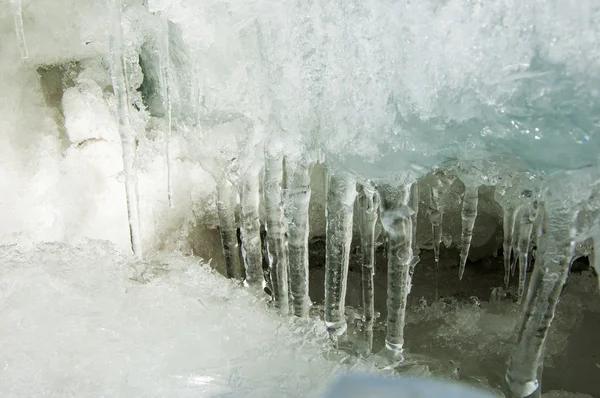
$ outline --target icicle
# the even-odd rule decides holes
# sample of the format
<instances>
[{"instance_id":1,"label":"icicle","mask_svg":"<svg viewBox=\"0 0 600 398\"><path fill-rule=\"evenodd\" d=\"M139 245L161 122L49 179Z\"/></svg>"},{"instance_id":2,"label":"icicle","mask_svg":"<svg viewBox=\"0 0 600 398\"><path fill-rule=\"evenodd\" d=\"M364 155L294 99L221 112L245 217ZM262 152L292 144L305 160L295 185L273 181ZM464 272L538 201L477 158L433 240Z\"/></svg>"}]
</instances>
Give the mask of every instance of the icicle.
<instances>
[{"instance_id":1,"label":"icicle","mask_svg":"<svg viewBox=\"0 0 600 398\"><path fill-rule=\"evenodd\" d=\"M567 278L569 269L574 253L576 231L575 224L578 211L566 207L557 201L552 204L556 207L546 207L542 214L543 218L536 265L531 280L524 308L524 312L517 343L509 360L508 370L506 376L506 380L512 392L519 397L526 397L532 394L540 385L537 377L539 365L543 354L543 349L561 292Z\"/></svg>"},{"instance_id":2,"label":"icicle","mask_svg":"<svg viewBox=\"0 0 600 398\"><path fill-rule=\"evenodd\" d=\"M328 179L326 213L326 254L325 277L325 323L331 337L335 340L345 332L347 328L345 317L345 299L347 284L347 277L352 236L353 210L356 193L356 182L353 176L338 170L329 172Z\"/></svg>"},{"instance_id":3,"label":"icicle","mask_svg":"<svg viewBox=\"0 0 600 398\"><path fill-rule=\"evenodd\" d=\"M359 186L359 190L357 202L359 231L361 240L361 249L362 265L361 269L362 277L362 299L364 326L364 333L367 346L365 355L367 355L372 351L373 337L374 311L374 297L373 278L375 271L375 228L377 220L380 203L379 194L369 182Z\"/></svg>"},{"instance_id":4,"label":"icicle","mask_svg":"<svg viewBox=\"0 0 600 398\"><path fill-rule=\"evenodd\" d=\"M518 211L515 207L509 206L503 206L503 231L504 235L503 244L503 253L504 275L504 287L508 288L510 279L511 261L511 255L513 248L513 236L515 227L515 223Z\"/></svg>"},{"instance_id":5,"label":"icicle","mask_svg":"<svg viewBox=\"0 0 600 398\"><path fill-rule=\"evenodd\" d=\"M444 198L456 177L451 177L441 171L435 172L435 179L430 188L430 208L429 219L432 226L434 257L436 264L436 270L439 262L440 248L442 240L444 207L445 209Z\"/></svg>"},{"instance_id":6,"label":"icicle","mask_svg":"<svg viewBox=\"0 0 600 398\"><path fill-rule=\"evenodd\" d=\"M117 110L120 136L122 145L125 186L131 242L133 252L138 258L142 258L142 251L139 208L139 201L137 187L137 178L134 172L134 163L136 154L135 141L135 133L130 125L129 112L129 96L125 60L122 28L121 24L122 0L107 0L110 16L110 33L109 40L111 57L110 64L113 89L117 102Z\"/></svg>"},{"instance_id":7,"label":"icicle","mask_svg":"<svg viewBox=\"0 0 600 398\"><path fill-rule=\"evenodd\" d=\"M286 237L286 230L283 205L282 188L283 190L283 161L282 156L278 153L270 152L270 145L267 145L265 152L265 161L263 193L266 213L267 244L272 292L275 305L279 310L282 315L289 315L288 283L288 257Z\"/></svg>"},{"instance_id":8,"label":"icicle","mask_svg":"<svg viewBox=\"0 0 600 398\"><path fill-rule=\"evenodd\" d=\"M22 4L21 0L11 0L11 4L13 9L13 13L15 29L15 32L20 50L22 60L28 58L28 51L24 32L22 14Z\"/></svg>"},{"instance_id":9,"label":"icicle","mask_svg":"<svg viewBox=\"0 0 600 398\"><path fill-rule=\"evenodd\" d=\"M170 208L173 208L172 175L172 153L171 149L172 127L172 107L170 81L170 57L169 36L168 21L161 18L161 22L164 26L159 33L158 43L159 63L161 76L160 81L162 88L163 107L165 111L165 115L167 120L167 128L165 149L167 168L167 194Z\"/></svg>"},{"instance_id":10,"label":"icicle","mask_svg":"<svg viewBox=\"0 0 600 398\"><path fill-rule=\"evenodd\" d=\"M385 343L384 356L392 359L393 362L403 362L404 331L407 299L411 284L410 269L414 261L413 255L412 232L412 218L413 212L409 205L411 194L411 183L397 188L387 185L378 186L381 199L381 221L388 238L388 275L387 298L387 332Z\"/></svg>"},{"instance_id":11,"label":"icicle","mask_svg":"<svg viewBox=\"0 0 600 398\"><path fill-rule=\"evenodd\" d=\"M259 178L258 173L250 171L243 180L240 198L241 204L241 232L242 252L245 270L246 279L245 280L247 284L258 289L262 289L262 285L264 278L262 268L262 256L260 230L259 209L259 199L260 195L259 188Z\"/></svg>"},{"instance_id":12,"label":"icicle","mask_svg":"<svg viewBox=\"0 0 600 398\"><path fill-rule=\"evenodd\" d=\"M519 230L518 248L517 250L519 258L519 280L517 297L520 304L524 295L526 281L526 274L528 267L529 249L533 227L533 223L537 217L538 209L538 204L535 200L530 207L524 207L522 211L520 219L521 219Z\"/></svg>"},{"instance_id":13,"label":"icicle","mask_svg":"<svg viewBox=\"0 0 600 398\"><path fill-rule=\"evenodd\" d=\"M419 211L419 189L418 182L415 182L411 188L411 193L410 206L413 212L414 212L411 217L412 223L412 249L414 254L414 258L409 271L410 276L411 280L414 273L414 270L420 259L418 256L419 251L416 246L417 242L416 236L418 211ZM410 290L411 285L409 285L409 294Z\"/></svg>"},{"instance_id":14,"label":"icicle","mask_svg":"<svg viewBox=\"0 0 600 398\"><path fill-rule=\"evenodd\" d=\"M309 205L311 193L310 184L309 163L303 159L288 158L286 162L287 190L287 199L286 214L288 229L289 277L293 311L294 315L301 317L307 316L311 304L308 293L308 235L309 231L308 216Z\"/></svg>"},{"instance_id":15,"label":"icicle","mask_svg":"<svg viewBox=\"0 0 600 398\"><path fill-rule=\"evenodd\" d=\"M237 206L237 197L238 193L235 186L226 178L222 178L217 183L217 207L222 245L226 263L227 276L231 278L240 279L243 277L243 272L237 236L237 226L235 218L235 213Z\"/></svg>"},{"instance_id":16,"label":"icicle","mask_svg":"<svg viewBox=\"0 0 600 398\"><path fill-rule=\"evenodd\" d=\"M461 246L459 270L459 279L462 279L464 272L473 234L473 229L477 215L478 197L478 187L465 184L465 190L461 215L462 219L462 227Z\"/></svg>"}]
</instances>

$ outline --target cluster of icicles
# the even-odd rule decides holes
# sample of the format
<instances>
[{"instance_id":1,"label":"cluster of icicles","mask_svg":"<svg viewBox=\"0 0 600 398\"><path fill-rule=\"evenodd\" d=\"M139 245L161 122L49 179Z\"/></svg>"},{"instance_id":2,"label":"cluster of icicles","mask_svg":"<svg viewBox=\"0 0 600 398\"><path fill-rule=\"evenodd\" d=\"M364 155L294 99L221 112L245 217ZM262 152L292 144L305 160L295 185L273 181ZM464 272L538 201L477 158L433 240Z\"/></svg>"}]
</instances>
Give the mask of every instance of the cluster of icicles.
<instances>
[{"instance_id":1,"label":"cluster of icicles","mask_svg":"<svg viewBox=\"0 0 600 398\"><path fill-rule=\"evenodd\" d=\"M492 179L478 166L454 162L434 171L434 182L430 187L429 219L431 223L436 265L439 261L445 201L452 182L459 177L465 186L462 210L462 232L459 273L461 279L465 268L477 213L479 185L496 185L495 197L504 209L504 253L505 285L519 264L518 300L526 298L516 345L509 361L506 379L513 393L523 398L537 390L544 345L559 297L575 254L575 243L592 239L594 248L600 248L598 177L598 169L591 169L563 175L560 180L542 182L540 177L524 172ZM415 244L419 192L415 176L404 175L393 182L365 181L340 169L329 169L327 181L326 224L325 323L333 341L346 332L345 299L354 210L358 211L359 229L362 252L362 295L364 336L369 354L372 348L374 315L373 285L376 222L380 221L387 237L388 263L387 308L387 332L383 357L398 364L403 361L404 331L407 300L414 268L420 262ZM218 212L228 277L243 279L246 285L262 290L265 279L262 266L261 222L259 218L260 180L262 174L262 198L265 206L269 273L268 281L275 305L283 315L307 316L311 305L308 293L308 216L310 196L310 162L303 158L286 158L280 153L272 153L266 150L264 172L248 175L237 185L225 178L218 181ZM133 253L142 257L137 187L134 171L135 148L134 135L129 119L129 97L122 36L120 0L108 0L110 12L111 75L118 106L119 127L122 143L128 214ZM11 0L15 18L15 28L22 57L28 58L22 24L20 0ZM536 265L525 297L526 275L533 239L537 248ZM592 222L578 229L578 215L582 210ZM170 120L168 84L163 84L167 115ZM235 219L238 194L241 206L241 225L237 225ZM161 64L161 79L168 79L168 62ZM240 226L243 258L239 257L237 230ZM172 198L169 168L168 198L172 206ZM594 264L597 270L600 256L595 256ZM169 145L167 141L167 162L170 163Z\"/></svg>"}]
</instances>

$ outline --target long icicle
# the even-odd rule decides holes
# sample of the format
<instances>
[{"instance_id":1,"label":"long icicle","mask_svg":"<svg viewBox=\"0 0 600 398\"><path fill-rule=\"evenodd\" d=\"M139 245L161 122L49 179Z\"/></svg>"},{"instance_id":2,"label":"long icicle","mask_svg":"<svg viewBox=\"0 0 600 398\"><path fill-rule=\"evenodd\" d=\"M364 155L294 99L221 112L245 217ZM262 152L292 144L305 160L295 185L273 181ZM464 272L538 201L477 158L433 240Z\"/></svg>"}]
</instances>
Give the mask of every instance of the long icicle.
<instances>
[{"instance_id":1,"label":"long icicle","mask_svg":"<svg viewBox=\"0 0 600 398\"><path fill-rule=\"evenodd\" d=\"M235 214L237 206L237 197L238 193L236 188L227 178L221 178L217 183L217 208L222 246L226 262L226 270L228 278L241 279L243 276L243 272L239 246L237 236L237 226L235 218Z\"/></svg>"},{"instance_id":2,"label":"long icicle","mask_svg":"<svg viewBox=\"0 0 600 398\"><path fill-rule=\"evenodd\" d=\"M172 128L172 105L170 81L170 56L169 33L168 20L160 18L163 27L159 33L158 43L159 63L161 75L161 79L163 106L167 120L167 129L165 147L165 151L167 167L167 193L169 205L173 209L172 173L172 152L171 148Z\"/></svg>"},{"instance_id":3,"label":"long icicle","mask_svg":"<svg viewBox=\"0 0 600 398\"><path fill-rule=\"evenodd\" d=\"M13 8L13 12L15 31L16 36L20 51L21 57L23 59L28 59L28 51L24 32L22 14L22 4L21 0L10 0Z\"/></svg>"},{"instance_id":4,"label":"long icicle","mask_svg":"<svg viewBox=\"0 0 600 398\"><path fill-rule=\"evenodd\" d=\"M294 315L301 317L307 317L311 303L308 294L309 281L308 254L308 244L309 222L308 212L311 193L310 182L309 163L304 159L287 158L286 162L287 196L286 216L288 224L289 277L293 311Z\"/></svg>"},{"instance_id":5,"label":"long icicle","mask_svg":"<svg viewBox=\"0 0 600 398\"><path fill-rule=\"evenodd\" d=\"M503 211L503 253L504 275L504 287L508 288L510 279L511 263L511 256L513 248L513 237L518 210L513 206L505 205Z\"/></svg>"},{"instance_id":6,"label":"long icicle","mask_svg":"<svg viewBox=\"0 0 600 398\"><path fill-rule=\"evenodd\" d=\"M345 315L345 301L350 250L352 237L353 211L356 194L356 182L354 177L345 172L336 170L328 173L326 213L326 254L325 277L325 323L331 338L337 343L339 337L345 333L347 326Z\"/></svg>"},{"instance_id":7,"label":"long icicle","mask_svg":"<svg viewBox=\"0 0 600 398\"><path fill-rule=\"evenodd\" d=\"M241 230L242 252L246 276L245 280L248 285L261 290L264 278L262 268L262 253L260 231L259 206L260 191L259 190L259 172L249 171L243 180L240 194L241 210Z\"/></svg>"},{"instance_id":8,"label":"long icicle","mask_svg":"<svg viewBox=\"0 0 600 398\"><path fill-rule=\"evenodd\" d=\"M592 237L593 243L593 259L592 264L596 272L597 278L598 278L599 286L600 288L600 235L596 234Z\"/></svg>"},{"instance_id":9,"label":"long icicle","mask_svg":"<svg viewBox=\"0 0 600 398\"><path fill-rule=\"evenodd\" d=\"M137 177L134 171L134 163L136 154L135 133L130 124L129 113L129 98L125 59L122 27L121 23L122 13L122 0L108 0L110 31L109 41L110 49L110 63L113 91L116 98L119 130L122 146L126 196L131 243L133 253L137 258L142 258L142 251Z\"/></svg>"},{"instance_id":10,"label":"long icicle","mask_svg":"<svg viewBox=\"0 0 600 398\"><path fill-rule=\"evenodd\" d=\"M371 354L373 341L374 309L374 295L373 278L375 271L375 228L378 217L378 213L380 204L379 194L371 183L364 183L359 188L357 201L358 219L358 223L361 242L361 254L362 264L361 268L362 280L362 299L364 326L363 327L367 347L364 355Z\"/></svg>"},{"instance_id":11,"label":"long icicle","mask_svg":"<svg viewBox=\"0 0 600 398\"><path fill-rule=\"evenodd\" d=\"M413 183L411 189L411 193L410 206L413 212L411 217L412 223L412 248L414 257L410 267L409 273L411 280L416 266L419 263L420 259L418 255L419 251L416 246L417 242L416 236L417 230L417 225L419 206L420 195L418 181ZM413 285L409 285L409 292L410 294L410 289Z\"/></svg>"},{"instance_id":12,"label":"long icicle","mask_svg":"<svg viewBox=\"0 0 600 398\"><path fill-rule=\"evenodd\" d=\"M478 187L469 185L466 184L461 215L462 219L462 225L461 246L459 270L459 279L462 279L464 272L470 248L473 233L473 229L477 215L478 197Z\"/></svg>"},{"instance_id":13,"label":"long icicle","mask_svg":"<svg viewBox=\"0 0 600 398\"><path fill-rule=\"evenodd\" d=\"M543 217L539 242L537 260L530 283L517 343L510 358L506 375L506 380L512 392L519 397L527 397L536 391L539 385L538 377L539 367L543 354L543 349L562 289L566 281L574 252L576 232L575 225L578 211L566 207L561 203L553 203L554 207L546 207L542 213Z\"/></svg>"},{"instance_id":14,"label":"long icicle","mask_svg":"<svg viewBox=\"0 0 600 398\"><path fill-rule=\"evenodd\" d=\"M404 333L407 299L411 284L410 269L413 262L412 227L412 210L409 206L411 195L411 185L410 183L397 188L384 184L379 186L379 192L381 196L381 221L388 238L388 274L387 297L387 333L385 341L384 356L396 363L403 361Z\"/></svg>"},{"instance_id":15,"label":"long icicle","mask_svg":"<svg viewBox=\"0 0 600 398\"><path fill-rule=\"evenodd\" d=\"M519 265L519 274L518 291L517 296L520 304L524 296L526 281L526 273L528 268L529 254L529 249L533 227L533 223L537 217L538 209L538 204L535 200L530 207L524 207L522 211L518 243Z\"/></svg>"},{"instance_id":16,"label":"long icicle","mask_svg":"<svg viewBox=\"0 0 600 398\"><path fill-rule=\"evenodd\" d=\"M430 188L430 205L429 220L432 225L434 255L434 259L436 263L436 270L439 263L441 242L442 241L443 223L443 218L445 207L444 199L456 177L449 175L439 170L434 174L435 179Z\"/></svg>"},{"instance_id":17,"label":"long icicle","mask_svg":"<svg viewBox=\"0 0 600 398\"><path fill-rule=\"evenodd\" d=\"M265 161L263 194L266 213L267 246L269 262L270 277L272 288L274 303L282 315L289 315L288 281L288 256L286 236L286 229L284 213L282 192L283 188L283 159L280 153L271 153L268 147L265 150Z\"/></svg>"}]
</instances>

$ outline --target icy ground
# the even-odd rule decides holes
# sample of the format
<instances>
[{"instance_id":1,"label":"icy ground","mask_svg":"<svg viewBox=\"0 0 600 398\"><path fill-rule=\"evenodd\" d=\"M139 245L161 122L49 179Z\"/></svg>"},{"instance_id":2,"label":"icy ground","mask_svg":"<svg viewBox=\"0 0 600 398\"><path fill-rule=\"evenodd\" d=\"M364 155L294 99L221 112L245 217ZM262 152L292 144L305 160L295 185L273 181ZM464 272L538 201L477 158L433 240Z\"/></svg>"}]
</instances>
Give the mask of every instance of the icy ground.
<instances>
[{"instance_id":1,"label":"icy ground","mask_svg":"<svg viewBox=\"0 0 600 398\"><path fill-rule=\"evenodd\" d=\"M354 359L350 365L344 355L328 353L327 335L322 322L311 319L282 318L267 310L264 300L257 298L193 259L173 254L160 254L149 258L144 265L115 250L111 244L101 241L90 241L78 246L56 243L41 244L29 248L17 245L0 246L0 353L0 396L6 397L76 396L83 397L303 397L320 396L335 374L343 370L368 371L368 367Z\"/></svg>"}]
</instances>

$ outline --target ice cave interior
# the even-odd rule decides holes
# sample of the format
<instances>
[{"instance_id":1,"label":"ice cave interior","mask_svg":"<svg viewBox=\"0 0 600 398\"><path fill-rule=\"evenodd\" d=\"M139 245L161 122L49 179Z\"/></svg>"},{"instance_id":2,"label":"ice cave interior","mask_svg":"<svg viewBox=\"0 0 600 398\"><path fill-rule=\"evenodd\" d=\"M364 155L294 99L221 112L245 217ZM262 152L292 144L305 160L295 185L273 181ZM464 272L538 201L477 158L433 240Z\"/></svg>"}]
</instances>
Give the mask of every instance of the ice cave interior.
<instances>
[{"instance_id":1,"label":"ice cave interior","mask_svg":"<svg viewBox=\"0 0 600 398\"><path fill-rule=\"evenodd\" d=\"M389 397L512 397L579 398L600 397L600 300L598 287L600 235L600 1L586 0L5 0L0 13L0 391L2 397L48 396L113 397ZM336 392L329 387L348 374L357 375Z\"/></svg>"}]
</instances>

